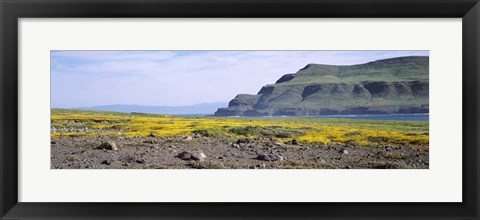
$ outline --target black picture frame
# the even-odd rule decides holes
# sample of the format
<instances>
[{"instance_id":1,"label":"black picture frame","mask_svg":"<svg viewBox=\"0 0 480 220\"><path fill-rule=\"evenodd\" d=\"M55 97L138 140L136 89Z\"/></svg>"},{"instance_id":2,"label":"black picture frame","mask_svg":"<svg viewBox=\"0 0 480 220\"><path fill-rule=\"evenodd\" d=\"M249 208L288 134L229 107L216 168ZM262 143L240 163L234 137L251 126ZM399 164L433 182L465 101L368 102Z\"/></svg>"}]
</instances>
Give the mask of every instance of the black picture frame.
<instances>
[{"instance_id":1,"label":"black picture frame","mask_svg":"<svg viewBox=\"0 0 480 220\"><path fill-rule=\"evenodd\" d=\"M98 1L90 0L0 0L1 37L0 46L1 57L0 62L1 69L0 112L0 176L1 180L0 197L0 219L172 219L354 219L479 219L479 161L480 157L478 148L479 100L480 5L477 0L238 0L120 0L116 1L102 0ZM463 174L463 202L459 203L30 203L18 202L18 90L18 18L77 18L162 17L206 17L219 18L236 17L283 18L304 17L324 17L335 18L339 17L402 18L462 18L463 52L463 71L462 75L463 91Z\"/></svg>"}]
</instances>

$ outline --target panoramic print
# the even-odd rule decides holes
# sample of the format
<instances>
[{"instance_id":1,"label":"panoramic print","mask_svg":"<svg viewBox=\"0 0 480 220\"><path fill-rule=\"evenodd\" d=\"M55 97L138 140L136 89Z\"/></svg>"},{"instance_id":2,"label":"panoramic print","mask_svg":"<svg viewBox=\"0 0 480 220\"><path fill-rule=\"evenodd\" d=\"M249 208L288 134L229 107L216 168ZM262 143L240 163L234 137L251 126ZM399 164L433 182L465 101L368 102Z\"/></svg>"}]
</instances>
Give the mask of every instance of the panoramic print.
<instances>
[{"instance_id":1,"label":"panoramic print","mask_svg":"<svg viewBox=\"0 0 480 220\"><path fill-rule=\"evenodd\" d=\"M429 169L429 51L51 51L51 169Z\"/></svg>"}]
</instances>

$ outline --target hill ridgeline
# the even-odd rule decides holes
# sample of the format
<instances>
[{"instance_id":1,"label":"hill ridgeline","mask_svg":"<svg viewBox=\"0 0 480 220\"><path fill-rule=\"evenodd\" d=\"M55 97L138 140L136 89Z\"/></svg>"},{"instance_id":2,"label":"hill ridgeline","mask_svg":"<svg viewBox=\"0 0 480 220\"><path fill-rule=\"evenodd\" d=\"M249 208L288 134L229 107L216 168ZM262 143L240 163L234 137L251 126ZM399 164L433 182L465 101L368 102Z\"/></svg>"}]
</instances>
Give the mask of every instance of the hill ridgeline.
<instances>
[{"instance_id":1,"label":"hill ridgeline","mask_svg":"<svg viewBox=\"0 0 480 220\"><path fill-rule=\"evenodd\" d=\"M396 114L429 113L429 57L423 56L408 56L379 60L363 64L345 66L314 64L309 64L295 73L287 74L278 79L275 84L263 86L256 95L240 94L230 101L227 108L220 108L215 112L215 116L305 116L328 115L371 114Z\"/></svg>"}]
</instances>

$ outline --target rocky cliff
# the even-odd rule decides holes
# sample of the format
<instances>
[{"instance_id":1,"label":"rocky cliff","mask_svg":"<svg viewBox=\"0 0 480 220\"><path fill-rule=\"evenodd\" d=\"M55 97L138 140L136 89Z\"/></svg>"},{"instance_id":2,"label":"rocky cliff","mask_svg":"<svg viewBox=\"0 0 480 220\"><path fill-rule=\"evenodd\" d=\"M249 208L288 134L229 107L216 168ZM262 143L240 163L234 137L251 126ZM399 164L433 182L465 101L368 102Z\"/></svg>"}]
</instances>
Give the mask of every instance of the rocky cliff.
<instances>
[{"instance_id":1,"label":"rocky cliff","mask_svg":"<svg viewBox=\"0 0 480 220\"><path fill-rule=\"evenodd\" d=\"M404 113L429 113L429 58L421 56L409 56L380 60L358 65L341 66L316 64L308 64L297 72L284 75L274 84L263 86L256 95L240 94L230 101L228 108L221 108L216 111L215 116L307 116L341 114L381 114Z\"/></svg>"}]
</instances>

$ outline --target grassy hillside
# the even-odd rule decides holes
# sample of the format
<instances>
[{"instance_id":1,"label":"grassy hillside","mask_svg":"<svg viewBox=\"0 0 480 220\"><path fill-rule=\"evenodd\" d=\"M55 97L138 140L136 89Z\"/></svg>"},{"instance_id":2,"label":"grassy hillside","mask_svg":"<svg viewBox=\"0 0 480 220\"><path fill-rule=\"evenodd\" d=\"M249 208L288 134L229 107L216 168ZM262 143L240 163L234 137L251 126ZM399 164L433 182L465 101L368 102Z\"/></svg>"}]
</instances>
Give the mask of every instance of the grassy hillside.
<instances>
[{"instance_id":1,"label":"grassy hillside","mask_svg":"<svg viewBox=\"0 0 480 220\"><path fill-rule=\"evenodd\" d=\"M348 66L339 66L316 64L309 64L294 74L287 74L282 77L274 84L264 86L257 95L241 95L232 100L228 108L222 108L217 111L216 116L244 115L248 116L271 115L314 115L337 114L374 114L397 113L428 113L429 83L429 57L400 57L376 61L364 64ZM252 100L257 101L252 104Z\"/></svg>"}]
</instances>

